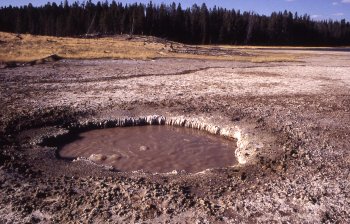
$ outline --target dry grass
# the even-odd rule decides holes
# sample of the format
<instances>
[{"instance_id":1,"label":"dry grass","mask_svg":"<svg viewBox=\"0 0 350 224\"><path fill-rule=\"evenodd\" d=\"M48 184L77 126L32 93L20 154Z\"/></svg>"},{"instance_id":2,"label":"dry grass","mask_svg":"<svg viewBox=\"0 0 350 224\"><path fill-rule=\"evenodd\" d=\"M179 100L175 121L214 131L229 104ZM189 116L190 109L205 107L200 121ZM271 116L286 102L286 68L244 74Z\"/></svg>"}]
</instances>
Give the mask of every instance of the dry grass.
<instances>
[{"instance_id":1,"label":"dry grass","mask_svg":"<svg viewBox=\"0 0 350 224\"><path fill-rule=\"evenodd\" d=\"M119 36L90 39L78 38L68 38L44 36L35 36L26 34L18 36L11 33L0 32L0 62L28 62L38 60L53 55L58 55L59 57L71 59L91 59L102 58L125 59L148 59L169 57L180 58L206 59L244 61L261 62L294 61L298 59L300 55L295 54L263 52L250 47L243 47L221 46L219 48L232 49L244 53L241 55L224 55L216 56L179 53L171 52L170 43L163 41L155 41L158 39L145 37L138 37L132 40L127 40L127 36ZM174 48L183 44L173 43ZM210 48L213 46L200 46L203 48Z\"/></svg>"}]
</instances>

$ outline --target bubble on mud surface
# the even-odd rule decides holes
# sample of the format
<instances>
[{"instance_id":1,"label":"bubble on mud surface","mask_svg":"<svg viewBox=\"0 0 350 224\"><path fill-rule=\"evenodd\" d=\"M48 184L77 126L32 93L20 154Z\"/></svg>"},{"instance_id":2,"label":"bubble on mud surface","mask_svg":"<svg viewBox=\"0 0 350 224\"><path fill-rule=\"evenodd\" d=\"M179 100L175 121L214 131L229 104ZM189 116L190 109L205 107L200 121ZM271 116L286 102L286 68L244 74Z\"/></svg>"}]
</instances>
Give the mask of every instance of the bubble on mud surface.
<instances>
[{"instance_id":1,"label":"bubble on mud surface","mask_svg":"<svg viewBox=\"0 0 350 224\"><path fill-rule=\"evenodd\" d=\"M103 161L107 159L107 156L102 154L92 154L87 158L92 161L97 162Z\"/></svg>"},{"instance_id":2,"label":"bubble on mud surface","mask_svg":"<svg viewBox=\"0 0 350 224\"><path fill-rule=\"evenodd\" d=\"M122 156L118 154L113 154L107 157L109 158L106 159L113 160L118 160L122 158Z\"/></svg>"},{"instance_id":3,"label":"bubble on mud surface","mask_svg":"<svg viewBox=\"0 0 350 224\"><path fill-rule=\"evenodd\" d=\"M81 132L76 140L60 147L59 152L60 157L67 158L85 157L98 164L112 166L118 170L127 172L142 170L146 172L161 173L167 173L175 170L193 173L199 172L208 169L229 167L236 164L235 151L237 145L235 140L212 134L195 129L164 125L153 125L149 126L123 127L114 128L99 129L83 132Z\"/></svg>"}]
</instances>

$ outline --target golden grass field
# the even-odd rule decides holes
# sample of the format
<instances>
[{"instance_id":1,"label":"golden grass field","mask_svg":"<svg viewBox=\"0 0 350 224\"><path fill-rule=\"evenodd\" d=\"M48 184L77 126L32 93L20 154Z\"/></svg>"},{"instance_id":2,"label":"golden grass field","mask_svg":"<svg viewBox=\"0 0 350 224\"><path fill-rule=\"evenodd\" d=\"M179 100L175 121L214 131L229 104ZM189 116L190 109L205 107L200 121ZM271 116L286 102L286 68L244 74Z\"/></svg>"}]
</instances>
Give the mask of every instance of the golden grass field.
<instances>
[{"instance_id":1,"label":"golden grass field","mask_svg":"<svg viewBox=\"0 0 350 224\"><path fill-rule=\"evenodd\" d=\"M18 35L11 33L0 32L0 63L19 62L30 62L45 58L51 55L56 55L62 58L71 59L100 59L104 58L119 59L137 59L172 58L206 59L244 61L259 62L295 61L303 55L292 53L265 52L250 46L215 46L216 48L234 50L238 54L216 56L210 55L203 55L171 52L170 43L173 48L182 47L194 47L190 45L185 45L178 43L164 41L160 41L156 38L141 36L137 36L131 39L126 36L119 36L96 38L70 38L62 37L40 36L25 34ZM204 45L195 47L201 47L201 48L210 50L211 45Z\"/></svg>"}]
</instances>

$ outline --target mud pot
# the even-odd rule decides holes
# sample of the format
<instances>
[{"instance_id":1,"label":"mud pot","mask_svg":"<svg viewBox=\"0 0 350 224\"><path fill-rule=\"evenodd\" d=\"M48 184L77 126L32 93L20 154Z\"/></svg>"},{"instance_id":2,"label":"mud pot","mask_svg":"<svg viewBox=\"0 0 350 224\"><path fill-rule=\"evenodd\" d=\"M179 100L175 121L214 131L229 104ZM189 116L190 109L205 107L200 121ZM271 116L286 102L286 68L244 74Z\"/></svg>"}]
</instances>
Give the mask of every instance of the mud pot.
<instances>
[{"instance_id":1,"label":"mud pot","mask_svg":"<svg viewBox=\"0 0 350 224\"><path fill-rule=\"evenodd\" d=\"M296 62L259 63L207 60L172 59L142 60L61 60L21 67L0 69L0 223L248 223L350 223L350 209L350 140L350 56L348 52L319 52L310 50L298 53L302 57ZM69 143L62 147L56 142ZM194 53L203 54L193 47ZM58 158L58 153L67 159ZM296 51L285 51L292 54Z\"/></svg>"},{"instance_id":2,"label":"mud pot","mask_svg":"<svg viewBox=\"0 0 350 224\"><path fill-rule=\"evenodd\" d=\"M234 153L237 145L235 141L212 135L194 129L178 127L165 126L145 126L117 128L101 129L80 133L73 142L64 145L59 148L59 154L61 158L72 159L72 158L85 157L99 164L111 165L118 170L123 171L135 171L142 170L148 172L152 172L165 173L175 171L184 171L192 173L203 171L207 169L219 168L232 166L236 163Z\"/></svg>"}]
</instances>

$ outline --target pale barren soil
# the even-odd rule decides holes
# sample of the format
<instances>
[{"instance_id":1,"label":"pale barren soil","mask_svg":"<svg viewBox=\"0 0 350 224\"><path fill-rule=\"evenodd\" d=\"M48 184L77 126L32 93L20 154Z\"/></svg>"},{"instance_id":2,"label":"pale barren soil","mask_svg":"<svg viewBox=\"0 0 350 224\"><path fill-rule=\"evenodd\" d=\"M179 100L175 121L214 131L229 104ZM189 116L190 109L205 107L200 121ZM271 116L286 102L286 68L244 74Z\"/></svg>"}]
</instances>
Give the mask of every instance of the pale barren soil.
<instances>
[{"instance_id":1,"label":"pale barren soil","mask_svg":"<svg viewBox=\"0 0 350 224\"><path fill-rule=\"evenodd\" d=\"M349 169L350 165L350 74L350 53L310 51L298 52L298 60L293 62L272 62L256 63L251 61L167 58L140 60L80 60L64 59L56 62L0 69L1 146L0 163L0 223L40 222L45 223L142 223L262 223L321 223L348 223L350 219ZM153 115L165 123L196 127L214 133L236 138L238 148L232 150L240 164L231 167L209 170L193 174L183 172L160 174L137 172L122 173L84 159L65 161L56 157L56 148L52 146L53 136L60 136L79 127L88 128L122 125L120 121L129 119L131 123L138 118ZM269 51L277 56L279 49ZM295 52L284 50L287 55Z\"/></svg>"}]
</instances>

